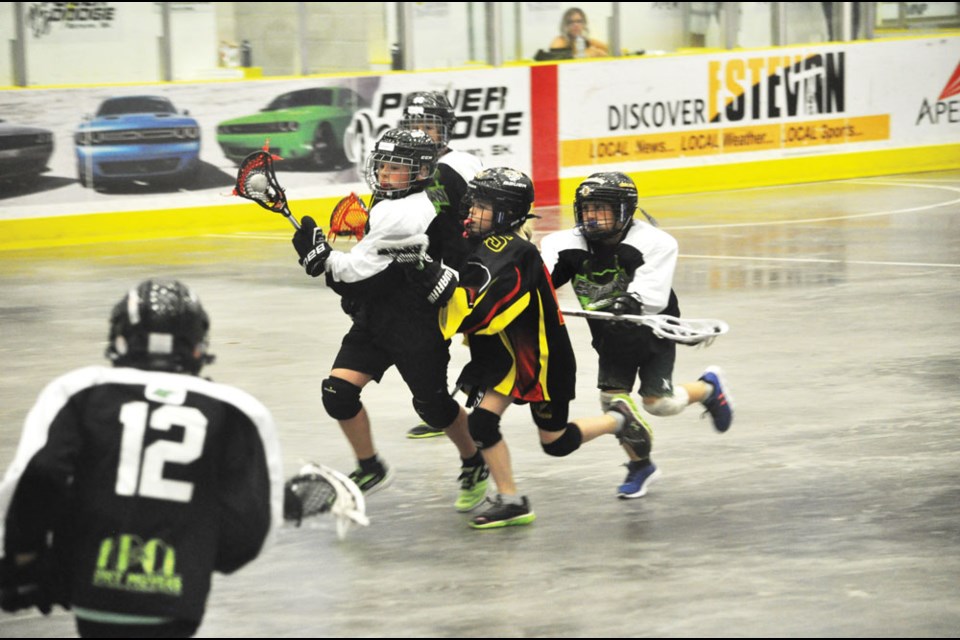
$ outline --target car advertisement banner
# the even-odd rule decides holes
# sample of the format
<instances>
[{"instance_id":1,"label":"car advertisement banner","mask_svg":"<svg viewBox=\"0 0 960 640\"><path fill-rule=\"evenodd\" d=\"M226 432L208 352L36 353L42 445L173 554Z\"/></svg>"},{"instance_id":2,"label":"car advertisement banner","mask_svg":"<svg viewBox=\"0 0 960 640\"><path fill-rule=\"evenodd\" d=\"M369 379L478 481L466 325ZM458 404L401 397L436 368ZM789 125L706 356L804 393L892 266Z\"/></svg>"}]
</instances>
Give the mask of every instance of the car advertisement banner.
<instances>
[{"instance_id":1,"label":"car advertisement banner","mask_svg":"<svg viewBox=\"0 0 960 640\"><path fill-rule=\"evenodd\" d=\"M338 199L352 191L369 194L363 175L363 162L382 131L398 124L405 97L413 91L444 90L459 116L450 147L479 155L486 166L511 166L534 176L542 202L551 202L551 186L601 170L631 172L718 167L772 160L812 158L940 145L941 149L960 143L960 36L742 51L440 72L71 88L8 90L0 94L0 221L95 213L194 209L246 203L231 194L239 160L266 145L282 159L274 165L293 209L298 200Z\"/></svg>"},{"instance_id":2,"label":"car advertisement banner","mask_svg":"<svg viewBox=\"0 0 960 640\"><path fill-rule=\"evenodd\" d=\"M518 68L377 76L215 82L160 85L7 91L0 94L0 177L0 220L105 212L189 208L244 202L231 196L238 164L247 154L266 146L283 159L274 164L293 208L297 200L342 196L352 191L367 195L370 191L362 177L364 160L380 133L398 125L407 93L437 89L447 94L458 116L450 147L478 154L486 165L506 165L530 172L529 69Z\"/></svg>"},{"instance_id":3,"label":"car advertisement banner","mask_svg":"<svg viewBox=\"0 0 960 640\"><path fill-rule=\"evenodd\" d=\"M802 47L613 62L605 65L563 65L559 77L560 177L586 176L601 164L604 170L641 171L903 147L960 143L960 111L958 69L960 62L960 38L949 38Z\"/></svg>"}]
</instances>

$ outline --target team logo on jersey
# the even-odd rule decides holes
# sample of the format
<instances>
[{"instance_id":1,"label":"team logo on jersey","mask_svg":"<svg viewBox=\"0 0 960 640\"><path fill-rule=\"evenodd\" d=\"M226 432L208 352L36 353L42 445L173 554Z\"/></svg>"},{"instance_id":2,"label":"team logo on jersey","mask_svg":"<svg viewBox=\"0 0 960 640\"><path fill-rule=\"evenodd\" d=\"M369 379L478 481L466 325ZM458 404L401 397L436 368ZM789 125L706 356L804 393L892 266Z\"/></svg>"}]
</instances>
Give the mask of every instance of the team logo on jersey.
<instances>
[{"instance_id":1,"label":"team logo on jersey","mask_svg":"<svg viewBox=\"0 0 960 640\"><path fill-rule=\"evenodd\" d=\"M601 310L610 304L616 297L624 295L631 280L630 275L619 264L619 259L615 256L614 263L611 268L595 270L587 263L583 266L583 272L574 276L571 285L583 309L590 310Z\"/></svg>"},{"instance_id":2,"label":"team logo on jersey","mask_svg":"<svg viewBox=\"0 0 960 640\"><path fill-rule=\"evenodd\" d=\"M501 235L497 235L486 238L484 241L484 245L492 252L498 253L504 250L508 244L513 238L513 236Z\"/></svg>"},{"instance_id":3,"label":"team logo on jersey","mask_svg":"<svg viewBox=\"0 0 960 640\"><path fill-rule=\"evenodd\" d=\"M106 538L102 540L92 581L93 586L140 593L158 593L178 597L183 593L182 577L176 573L176 553L173 547L157 537L146 541L138 536L130 534L122 534L115 537Z\"/></svg>"},{"instance_id":4,"label":"team logo on jersey","mask_svg":"<svg viewBox=\"0 0 960 640\"><path fill-rule=\"evenodd\" d=\"M186 399L186 390L182 388L171 388L153 384L155 385L147 385L145 392L146 399L166 404L177 405L183 405Z\"/></svg>"}]
</instances>

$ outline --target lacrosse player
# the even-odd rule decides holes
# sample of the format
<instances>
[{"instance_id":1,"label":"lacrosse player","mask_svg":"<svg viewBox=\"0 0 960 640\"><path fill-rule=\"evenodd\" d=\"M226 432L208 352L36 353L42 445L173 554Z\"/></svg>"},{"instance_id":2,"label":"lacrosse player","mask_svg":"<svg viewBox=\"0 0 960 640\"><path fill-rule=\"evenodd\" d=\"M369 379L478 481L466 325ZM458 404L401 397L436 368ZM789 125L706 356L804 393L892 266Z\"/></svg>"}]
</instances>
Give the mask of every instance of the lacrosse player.
<instances>
[{"instance_id":1,"label":"lacrosse player","mask_svg":"<svg viewBox=\"0 0 960 640\"><path fill-rule=\"evenodd\" d=\"M439 320L445 338L461 332L468 341L471 357L457 382L468 394L470 434L480 446L499 493L485 510L471 519L470 527L481 529L530 524L536 517L526 496L519 495L513 476L509 451L500 431L500 417L512 403L529 404L544 453L559 457L569 455L586 442L604 434L615 434L630 450L648 448L648 430L628 400L613 401L607 415L568 421L568 404L574 397L576 365L572 347L557 304L556 295L536 247L520 231L530 214L535 191L529 177L508 167L481 170L470 182L462 202L465 218L464 224L473 248L463 268L459 284L440 311Z\"/></svg>"},{"instance_id":2,"label":"lacrosse player","mask_svg":"<svg viewBox=\"0 0 960 640\"><path fill-rule=\"evenodd\" d=\"M437 160L435 144L426 132L391 129L383 134L366 162L366 179L377 201L370 210L369 231L349 252L332 251L314 220L306 215L292 241L308 274L315 277L325 273L327 284L347 301L353 323L343 340L329 376L322 383L322 400L327 414L338 421L357 458L359 467L349 476L366 495L389 485L393 477L392 470L379 458L373 440L369 417L360 400L361 390L371 381L379 381L390 366L395 366L413 395L414 409L424 422L444 431L457 447L461 457L461 488L455 506L458 511L470 511L483 502L487 487L487 473L483 458L468 432L466 412L451 396L447 388L448 342L436 325L436 305L442 304L456 288L456 271L429 259L415 265L401 262L382 251L385 245L408 240L420 242L424 250L427 245L427 229L437 215L424 189L432 182Z\"/></svg>"},{"instance_id":3,"label":"lacrosse player","mask_svg":"<svg viewBox=\"0 0 960 640\"><path fill-rule=\"evenodd\" d=\"M196 296L178 281L145 280L120 300L111 313L107 355L114 367L90 366L65 374L48 384L27 416L19 448L0 488L0 513L5 514L0 565L0 604L5 612L34 607L47 615L56 603L73 610L81 637L191 637L202 622L213 571L232 573L256 558L281 520L283 482L280 447L270 412L257 400L239 389L198 377L202 367L214 359L207 352L208 317Z\"/></svg>"},{"instance_id":4,"label":"lacrosse player","mask_svg":"<svg viewBox=\"0 0 960 640\"><path fill-rule=\"evenodd\" d=\"M459 272L470 249L469 245L464 236L463 221L460 215L460 204L468 182L483 168L480 159L470 153L454 150L449 147L450 138L457 120L454 109L444 93L437 91L424 91L408 94L399 128L425 131L435 142L439 159L433 182L425 189L437 211L437 215L427 231L430 241L430 255L435 260L441 261ZM443 431L422 422L407 432L407 438L421 439L443 435Z\"/></svg>"},{"instance_id":5,"label":"lacrosse player","mask_svg":"<svg viewBox=\"0 0 960 640\"><path fill-rule=\"evenodd\" d=\"M679 317L680 311L672 283L678 255L678 244L672 236L657 227L652 219L634 220L638 199L636 185L627 175L616 172L602 172L591 175L577 187L574 205L576 229L553 232L541 239L541 254L556 288L570 282L583 309L600 310L618 314L664 314ZM709 366L699 380L674 387L672 380L677 345L672 341L655 337L649 327L630 323L589 319L592 344L599 356L598 384L601 406L606 409L613 397L629 396L638 375L640 380L639 391L646 411L657 416L675 415L694 402L701 402L710 414L717 432L725 432L731 427L733 406L721 369ZM650 460L649 449L638 459L628 463L628 474L617 491L620 498L640 498L659 475L656 465Z\"/></svg>"}]
</instances>

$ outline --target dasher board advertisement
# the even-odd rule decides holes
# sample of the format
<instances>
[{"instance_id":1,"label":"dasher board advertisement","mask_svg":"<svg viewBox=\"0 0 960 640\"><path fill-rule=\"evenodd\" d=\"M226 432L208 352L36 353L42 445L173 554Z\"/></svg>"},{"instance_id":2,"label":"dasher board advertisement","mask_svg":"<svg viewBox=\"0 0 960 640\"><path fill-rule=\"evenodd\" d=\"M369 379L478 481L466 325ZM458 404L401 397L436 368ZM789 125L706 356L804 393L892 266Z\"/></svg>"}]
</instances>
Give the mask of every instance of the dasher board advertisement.
<instances>
[{"instance_id":1,"label":"dasher board advertisement","mask_svg":"<svg viewBox=\"0 0 960 640\"><path fill-rule=\"evenodd\" d=\"M959 143L960 139L960 36L932 39L840 44L618 61L603 65L564 65L559 70L559 112L560 178L586 175L594 171L638 171L716 165L804 156Z\"/></svg>"}]
</instances>

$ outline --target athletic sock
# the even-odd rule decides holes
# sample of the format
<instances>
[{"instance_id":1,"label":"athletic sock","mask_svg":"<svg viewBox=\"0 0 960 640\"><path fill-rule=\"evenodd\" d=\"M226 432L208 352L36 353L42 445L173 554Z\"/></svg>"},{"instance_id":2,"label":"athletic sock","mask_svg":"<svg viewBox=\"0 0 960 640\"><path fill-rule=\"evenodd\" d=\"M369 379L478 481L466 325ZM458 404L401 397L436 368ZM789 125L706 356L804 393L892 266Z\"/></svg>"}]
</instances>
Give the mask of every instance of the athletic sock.
<instances>
[{"instance_id":1,"label":"athletic sock","mask_svg":"<svg viewBox=\"0 0 960 640\"><path fill-rule=\"evenodd\" d=\"M622 430L626 423L626 418L621 412L612 411L605 414L612 417L616 420L616 428L615 433L619 434Z\"/></svg>"},{"instance_id":2,"label":"athletic sock","mask_svg":"<svg viewBox=\"0 0 960 640\"><path fill-rule=\"evenodd\" d=\"M357 459L361 470L366 473L373 473L381 471L383 469L383 465L376 454L372 457L365 459Z\"/></svg>"},{"instance_id":3,"label":"athletic sock","mask_svg":"<svg viewBox=\"0 0 960 640\"><path fill-rule=\"evenodd\" d=\"M475 467L480 466L484 464L484 460L479 448L474 455L468 459L461 458L463 467Z\"/></svg>"}]
</instances>

